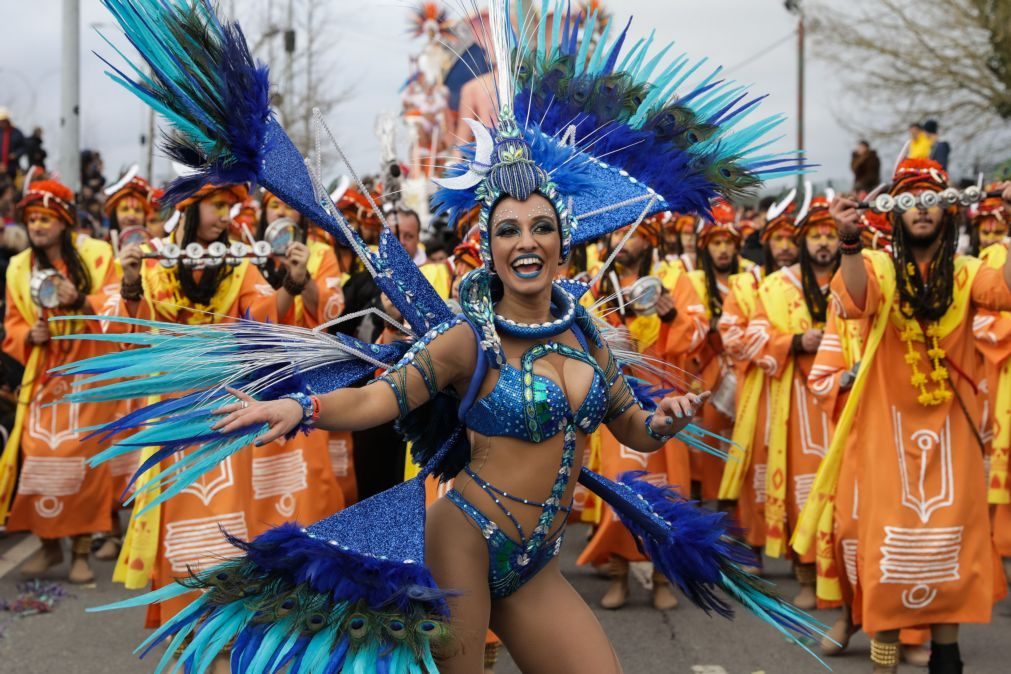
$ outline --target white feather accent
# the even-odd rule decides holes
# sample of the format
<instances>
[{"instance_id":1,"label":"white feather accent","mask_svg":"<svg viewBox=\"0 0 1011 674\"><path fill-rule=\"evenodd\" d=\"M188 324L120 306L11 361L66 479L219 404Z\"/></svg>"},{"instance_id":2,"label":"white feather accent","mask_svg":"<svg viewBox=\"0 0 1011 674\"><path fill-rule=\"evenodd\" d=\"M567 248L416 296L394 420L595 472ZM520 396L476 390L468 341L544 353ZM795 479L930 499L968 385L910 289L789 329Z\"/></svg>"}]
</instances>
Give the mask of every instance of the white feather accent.
<instances>
[{"instance_id":1,"label":"white feather accent","mask_svg":"<svg viewBox=\"0 0 1011 674\"><path fill-rule=\"evenodd\" d=\"M137 164L133 164L127 171L119 181L104 189L104 193L107 197L113 195L127 185L139 172L139 167Z\"/></svg>"},{"instance_id":2,"label":"white feather accent","mask_svg":"<svg viewBox=\"0 0 1011 674\"><path fill-rule=\"evenodd\" d=\"M813 196L813 187L811 181L804 181L804 190L805 190L803 203L796 216L796 222L800 222L807 216Z\"/></svg>"},{"instance_id":3,"label":"white feather accent","mask_svg":"<svg viewBox=\"0 0 1011 674\"><path fill-rule=\"evenodd\" d=\"M783 200L777 203L773 203L769 208L766 215L766 222L771 221L780 216L793 202L796 197L797 189L793 187Z\"/></svg>"}]
</instances>

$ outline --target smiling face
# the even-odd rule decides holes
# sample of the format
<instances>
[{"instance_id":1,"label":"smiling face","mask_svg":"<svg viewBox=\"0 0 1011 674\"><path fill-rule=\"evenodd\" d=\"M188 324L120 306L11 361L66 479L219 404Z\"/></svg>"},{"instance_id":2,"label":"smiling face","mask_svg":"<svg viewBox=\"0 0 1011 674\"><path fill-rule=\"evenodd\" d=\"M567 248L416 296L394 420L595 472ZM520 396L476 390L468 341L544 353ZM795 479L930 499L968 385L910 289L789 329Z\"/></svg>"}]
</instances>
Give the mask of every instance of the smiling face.
<instances>
[{"instance_id":1,"label":"smiling face","mask_svg":"<svg viewBox=\"0 0 1011 674\"><path fill-rule=\"evenodd\" d=\"M502 199L491 214L489 223L491 252L494 269L507 290L523 295L537 295L548 289L564 263L561 259L561 240L557 213L549 200L538 194L533 194L525 202L508 197Z\"/></svg>"},{"instance_id":2,"label":"smiling face","mask_svg":"<svg viewBox=\"0 0 1011 674\"><path fill-rule=\"evenodd\" d=\"M935 241L940 230L943 220L944 210L940 207L933 207L929 208L915 208L905 211L901 215L902 224L912 246L927 246ZM918 195L925 190L918 190L913 192Z\"/></svg>"}]
</instances>

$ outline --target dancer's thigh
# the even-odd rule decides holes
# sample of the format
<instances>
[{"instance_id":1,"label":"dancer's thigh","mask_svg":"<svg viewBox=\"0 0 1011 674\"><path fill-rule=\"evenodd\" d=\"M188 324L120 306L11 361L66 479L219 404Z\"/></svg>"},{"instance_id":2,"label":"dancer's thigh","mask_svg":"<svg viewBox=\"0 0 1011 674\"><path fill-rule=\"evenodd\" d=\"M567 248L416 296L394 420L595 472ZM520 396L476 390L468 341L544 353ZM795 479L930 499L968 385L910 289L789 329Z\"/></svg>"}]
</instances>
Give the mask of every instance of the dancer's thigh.
<instances>
[{"instance_id":1,"label":"dancer's thigh","mask_svg":"<svg viewBox=\"0 0 1011 674\"><path fill-rule=\"evenodd\" d=\"M610 643L592 611L582 598L561 574L556 559L510 597L494 601L492 608L492 629L502 640L520 670L526 674L621 674L621 667Z\"/></svg>"},{"instance_id":2,"label":"dancer's thigh","mask_svg":"<svg viewBox=\"0 0 1011 674\"><path fill-rule=\"evenodd\" d=\"M488 553L485 541L471 520L447 499L441 498L428 508L426 530L426 563L439 587L459 593L449 599L452 632L449 640L434 650L441 674L474 674L482 671L485 641L490 611L490 596L488 588Z\"/></svg>"}]
</instances>

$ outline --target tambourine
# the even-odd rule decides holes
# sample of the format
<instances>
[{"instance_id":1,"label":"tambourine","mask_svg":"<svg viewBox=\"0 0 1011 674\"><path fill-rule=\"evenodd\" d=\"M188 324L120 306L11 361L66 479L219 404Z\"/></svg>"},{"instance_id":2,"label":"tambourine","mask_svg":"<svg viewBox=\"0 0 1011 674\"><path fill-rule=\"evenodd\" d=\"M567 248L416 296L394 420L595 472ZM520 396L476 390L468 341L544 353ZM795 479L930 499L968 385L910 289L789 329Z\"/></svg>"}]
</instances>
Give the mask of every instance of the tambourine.
<instances>
[{"instance_id":1,"label":"tambourine","mask_svg":"<svg viewBox=\"0 0 1011 674\"><path fill-rule=\"evenodd\" d=\"M267 226L264 232L264 239L270 246L272 255L285 255L289 246L293 243L297 242L298 226L294 220L286 217L282 217L274 221Z\"/></svg>"},{"instance_id":2,"label":"tambourine","mask_svg":"<svg viewBox=\"0 0 1011 674\"><path fill-rule=\"evenodd\" d=\"M141 246L150 242L150 236L145 227L138 226L121 229L118 234L118 244L120 248L133 245Z\"/></svg>"},{"instance_id":3,"label":"tambourine","mask_svg":"<svg viewBox=\"0 0 1011 674\"><path fill-rule=\"evenodd\" d=\"M657 277L653 276L646 276L639 279L621 292L632 299L625 305L640 315L651 315L656 313L656 305L664 290L663 282Z\"/></svg>"},{"instance_id":4,"label":"tambourine","mask_svg":"<svg viewBox=\"0 0 1011 674\"><path fill-rule=\"evenodd\" d=\"M38 307L46 309L54 309L59 307L58 290L60 284L64 278L60 273L53 269L37 269L32 272L30 280L30 295L32 300Z\"/></svg>"},{"instance_id":5,"label":"tambourine","mask_svg":"<svg viewBox=\"0 0 1011 674\"><path fill-rule=\"evenodd\" d=\"M224 264L235 266L248 259L252 264L263 265L272 254L271 245L266 241L257 241L251 246L239 241L232 242L229 246L217 240L205 247L196 242L192 242L183 249L174 242L165 243L158 251L147 252L142 256L146 259L156 259L165 268L172 268L181 264L186 267L197 268L216 268Z\"/></svg>"},{"instance_id":6,"label":"tambourine","mask_svg":"<svg viewBox=\"0 0 1011 674\"><path fill-rule=\"evenodd\" d=\"M897 195L881 194L869 202L858 202L857 208L871 210L878 213L902 212L918 208L926 209L939 206L944 207L958 205L967 207L980 202L988 198L1000 197L1003 193L999 190L985 192L978 186L973 185L963 190L959 190L955 188L947 188L941 191L927 191L915 194L909 192L901 193Z\"/></svg>"}]
</instances>

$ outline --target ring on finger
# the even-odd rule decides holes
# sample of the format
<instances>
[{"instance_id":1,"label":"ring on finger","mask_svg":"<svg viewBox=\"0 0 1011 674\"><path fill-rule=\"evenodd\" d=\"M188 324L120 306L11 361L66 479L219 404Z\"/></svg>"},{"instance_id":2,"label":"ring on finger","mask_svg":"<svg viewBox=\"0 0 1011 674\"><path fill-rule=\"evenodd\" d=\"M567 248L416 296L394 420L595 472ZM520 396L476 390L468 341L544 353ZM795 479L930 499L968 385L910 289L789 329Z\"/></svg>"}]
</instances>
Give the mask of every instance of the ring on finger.
<instances>
[{"instance_id":1,"label":"ring on finger","mask_svg":"<svg viewBox=\"0 0 1011 674\"><path fill-rule=\"evenodd\" d=\"M245 409L249 407L249 402L244 400L240 402L240 407L241 409Z\"/></svg>"}]
</instances>

